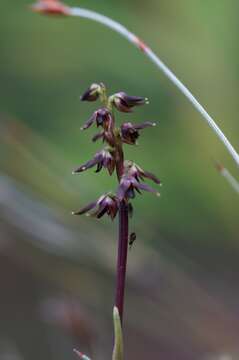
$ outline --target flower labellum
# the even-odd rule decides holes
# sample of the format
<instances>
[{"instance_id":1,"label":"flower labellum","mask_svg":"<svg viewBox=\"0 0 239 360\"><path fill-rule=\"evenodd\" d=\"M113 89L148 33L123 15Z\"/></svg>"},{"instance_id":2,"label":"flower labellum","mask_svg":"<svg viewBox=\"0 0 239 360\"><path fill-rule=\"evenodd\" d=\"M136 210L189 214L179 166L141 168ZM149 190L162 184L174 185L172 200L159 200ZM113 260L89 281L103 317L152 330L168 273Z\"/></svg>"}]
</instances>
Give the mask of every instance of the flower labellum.
<instances>
[{"instance_id":1,"label":"flower labellum","mask_svg":"<svg viewBox=\"0 0 239 360\"><path fill-rule=\"evenodd\" d=\"M110 175L114 172L115 166L115 160L113 154L112 156L113 153L106 149L104 149L95 154L94 158L90 160L84 164L73 171L73 174L81 173L82 172L97 165L96 173L97 172L99 172L102 168L103 167L107 169Z\"/></svg>"},{"instance_id":2,"label":"flower labellum","mask_svg":"<svg viewBox=\"0 0 239 360\"><path fill-rule=\"evenodd\" d=\"M58 0L38 0L35 4L31 6L31 9L36 12L49 15L68 15L69 13L69 8Z\"/></svg>"},{"instance_id":3,"label":"flower labellum","mask_svg":"<svg viewBox=\"0 0 239 360\"><path fill-rule=\"evenodd\" d=\"M85 92L81 97L81 101L96 101L99 97L102 92L105 91L105 85L102 83L99 84L93 83Z\"/></svg>"},{"instance_id":4,"label":"flower labellum","mask_svg":"<svg viewBox=\"0 0 239 360\"><path fill-rule=\"evenodd\" d=\"M130 96L128 95L124 92L120 92L111 96L111 100L113 104L119 111L124 112L132 112L132 108L135 106L143 105L147 103L148 102L147 98L140 97L134 96Z\"/></svg>"},{"instance_id":5,"label":"flower labellum","mask_svg":"<svg viewBox=\"0 0 239 360\"><path fill-rule=\"evenodd\" d=\"M157 126L155 125L157 124L148 121L141 124L133 124L130 122L124 123L122 124L120 129L121 131L121 137L123 142L130 145L135 145L138 138L140 136L139 131L147 127Z\"/></svg>"},{"instance_id":6,"label":"flower labellum","mask_svg":"<svg viewBox=\"0 0 239 360\"><path fill-rule=\"evenodd\" d=\"M117 214L119 207L119 202L116 196L110 193L103 195L96 201L89 204L85 207L78 211L74 212L73 211L73 215L79 215L86 214L89 216L93 216L97 218L101 218L102 216L106 214L111 217L112 221L114 219ZM92 213L92 210L96 210L94 211Z\"/></svg>"}]
</instances>

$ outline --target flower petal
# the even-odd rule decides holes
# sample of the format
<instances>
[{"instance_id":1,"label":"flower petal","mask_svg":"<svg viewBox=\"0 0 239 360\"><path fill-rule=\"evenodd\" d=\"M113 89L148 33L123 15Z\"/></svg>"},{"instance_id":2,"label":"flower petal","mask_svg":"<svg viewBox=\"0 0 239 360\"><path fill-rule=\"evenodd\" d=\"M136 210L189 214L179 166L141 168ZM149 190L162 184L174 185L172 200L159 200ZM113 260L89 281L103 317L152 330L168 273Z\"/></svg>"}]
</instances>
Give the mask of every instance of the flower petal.
<instances>
[{"instance_id":1,"label":"flower petal","mask_svg":"<svg viewBox=\"0 0 239 360\"><path fill-rule=\"evenodd\" d=\"M143 129L147 127L152 127L156 126L156 123L151 122L147 121L146 122L139 124L137 124L133 125L134 129L139 130Z\"/></svg>"},{"instance_id":2,"label":"flower petal","mask_svg":"<svg viewBox=\"0 0 239 360\"><path fill-rule=\"evenodd\" d=\"M93 123L95 120L96 122L96 114L94 111L94 113L87 121L83 126L81 129L82 130L88 129Z\"/></svg>"},{"instance_id":3,"label":"flower petal","mask_svg":"<svg viewBox=\"0 0 239 360\"><path fill-rule=\"evenodd\" d=\"M147 191L153 193L154 193L158 196L160 195L158 191L152 188L148 185L146 184L138 183L137 187L141 190Z\"/></svg>"},{"instance_id":4,"label":"flower petal","mask_svg":"<svg viewBox=\"0 0 239 360\"><path fill-rule=\"evenodd\" d=\"M139 174L142 175L144 177L149 179L153 181L157 184L160 184L161 182L155 175L150 172L146 171L144 171Z\"/></svg>"},{"instance_id":5,"label":"flower petal","mask_svg":"<svg viewBox=\"0 0 239 360\"><path fill-rule=\"evenodd\" d=\"M97 204L97 202L95 201L87 205L78 211L74 212L71 213L74 215L81 215L85 213L86 213L94 208Z\"/></svg>"},{"instance_id":6,"label":"flower petal","mask_svg":"<svg viewBox=\"0 0 239 360\"><path fill-rule=\"evenodd\" d=\"M124 99L128 106L133 107L131 106L136 106L145 104L146 100L144 97L132 96L130 96L126 94L124 94Z\"/></svg>"},{"instance_id":7,"label":"flower petal","mask_svg":"<svg viewBox=\"0 0 239 360\"><path fill-rule=\"evenodd\" d=\"M96 155L98 156L96 156L92 159L87 162L79 167L73 171L73 174L79 173L84 171L90 168L91 168L100 162L100 156Z\"/></svg>"}]
</instances>

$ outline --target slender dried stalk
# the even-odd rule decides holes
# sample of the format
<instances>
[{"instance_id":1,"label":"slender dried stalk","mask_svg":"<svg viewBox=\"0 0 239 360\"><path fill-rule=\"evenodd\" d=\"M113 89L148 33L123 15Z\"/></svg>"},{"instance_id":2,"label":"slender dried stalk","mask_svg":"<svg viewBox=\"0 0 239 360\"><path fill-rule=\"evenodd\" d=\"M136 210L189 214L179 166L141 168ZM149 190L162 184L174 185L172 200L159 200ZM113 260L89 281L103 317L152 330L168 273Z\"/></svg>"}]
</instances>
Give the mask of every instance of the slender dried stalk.
<instances>
[{"instance_id":1,"label":"slender dried stalk","mask_svg":"<svg viewBox=\"0 0 239 360\"><path fill-rule=\"evenodd\" d=\"M140 49L169 79L186 97L200 114L216 134L225 146L232 157L235 161L238 167L239 165L239 155L227 138L212 118L205 109L192 94L189 90L176 76L162 61L147 45L134 34L126 29L126 28L119 23L107 17L96 12L81 8L77 7L68 8L68 15L90 19L100 23L122 35L124 37L130 42Z\"/></svg>"},{"instance_id":2,"label":"slender dried stalk","mask_svg":"<svg viewBox=\"0 0 239 360\"><path fill-rule=\"evenodd\" d=\"M229 171L229 170L224 167L224 166L219 163L216 163L216 167L219 172L227 181L232 188L239 194L239 183L233 176Z\"/></svg>"}]
</instances>

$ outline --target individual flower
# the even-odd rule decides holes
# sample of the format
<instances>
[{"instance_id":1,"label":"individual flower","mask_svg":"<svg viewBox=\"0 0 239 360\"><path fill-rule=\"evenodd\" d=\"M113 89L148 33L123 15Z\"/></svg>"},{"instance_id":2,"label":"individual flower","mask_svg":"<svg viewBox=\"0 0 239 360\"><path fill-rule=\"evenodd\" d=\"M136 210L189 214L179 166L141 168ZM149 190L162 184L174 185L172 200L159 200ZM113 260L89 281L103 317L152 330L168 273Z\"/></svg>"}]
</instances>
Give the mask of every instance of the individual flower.
<instances>
[{"instance_id":1,"label":"individual flower","mask_svg":"<svg viewBox=\"0 0 239 360\"><path fill-rule=\"evenodd\" d=\"M123 123L120 128L121 134L121 138L124 143L132 145L136 144L136 142L140 134L139 135L139 130L141 130L147 127L156 126L156 124L148 121L141 124L132 124L131 122Z\"/></svg>"},{"instance_id":2,"label":"individual flower","mask_svg":"<svg viewBox=\"0 0 239 360\"><path fill-rule=\"evenodd\" d=\"M124 173L120 181L119 188L118 186L117 196L121 202L124 198L126 199L135 197L135 190L140 194L142 190L154 193L158 196L160 195L158 191L152 188L146 184L140 182L140 180L144 180L146 178L150 179L156 183L160 185L160 180L156 176L149 172L147 172L142 169L137 165L131 161L127 160L124 163Z\"/></svg>"},{"instance_id":3,"label":"individual flower","mask_svg":"<svg viewBox=\"0 0 239 360\"><path fill-rule=\"evenodd\" d=\"M161 182L155 175L150 172L144 170L132 161L126 160L124 163L124 170L127 175L132 176L139 182L141 180L145 181L145 178L149 179L153 181L157 184L161 184Z\"/></svg>"},{"instance_id":4,"label":"individual flower","mask_svg":"<svg viewBox=\"0 0 239 360\"><path fill-rule=\"evenodd\" d=\"M38 12L43 14L54 15L68 15L69 13L69 8L58 0L38 0L31 8L33 11Z\"/></svg>"},{"instance_id":5,"label":"individual flower","mask_svg":"<svg viewBox=\"0 0 239 360\"><path fill-rule=\"evenodd\" d=\"M135 196L135 191L136 191L141 194L141 190L150 192L154 193L158 196L160 195L158 191L145 184L138 182L134 176L129 175L125 175L121 177L120 183L117 192L117 196L120 201L124 199L134 198Z\"/></svg>"},{"instance_id":6,"label":"individual flower","mask_svg":"<svg viewBox=\"0 0 239 360\"><path fill-rule=\"evenodd\" d=\"M111 151L107 149L103 149L95 154L95 156L90 160L73 171L73 174L81 173L82 172L97 165L96 173L97 172L99 172L102 168L103 167L107 169L111 176L115 168L115 160L113 155L113 151Z\"/></svg>"},{"instance_id":7,"label":"individual flower","mask_svg":"<svg viewBox=\"0 0 239 360\"><path fill-rule=\"evenodd\" d=\"M86 213L89 216L93 216L99 218L100 218L105 214L109 215L111 218L113 220L117 214L119 207L119 201L117 197L113 194L109 193L102 195L98 200L89 204L80 210L72 213L74 214L72 215L81 215ZM94 210L93 212L91 211Z\"/></svg>"},{"instance_id":8,"label":"individual flower","mask_svg":"<svg viewBox=\"0 0 239 360\"><path fill-rule=\"evenodd\" d=\"M120 92L115 94L110 97L110 100L112 103L119 111L124 112L131 112L133 107L136 106L143 105L148 102L147 98L140 97L134 96L130 96L128 95L124 92Z\"/></svg>"},{"instance_id":9,"label":"individual flower","mask_svg":"<svg viewBox=\"0 0 239 360\"><path fill-rule=\"evenodd\" d=\"M102 92L105 91L105 85L103 83L97 84L98 83L93 83L85 92L81 97L81 101L96 101L99 97Z\"/></svg>"},{"instance_id":10,"label":"individual flower","mask_svg":"<svg viewBox=\"0 0 239 360\"><path fill-rule=\"evenodd\" d=\"M105 108L101 108L93 113L93 114L87 121L81 129L83 130L87 129L94 123L96 123L97 127L102 126L105 130L109 130L112 126L113 122L113 119L111 114L109 110Z\"/></svg>"}]
</instances>

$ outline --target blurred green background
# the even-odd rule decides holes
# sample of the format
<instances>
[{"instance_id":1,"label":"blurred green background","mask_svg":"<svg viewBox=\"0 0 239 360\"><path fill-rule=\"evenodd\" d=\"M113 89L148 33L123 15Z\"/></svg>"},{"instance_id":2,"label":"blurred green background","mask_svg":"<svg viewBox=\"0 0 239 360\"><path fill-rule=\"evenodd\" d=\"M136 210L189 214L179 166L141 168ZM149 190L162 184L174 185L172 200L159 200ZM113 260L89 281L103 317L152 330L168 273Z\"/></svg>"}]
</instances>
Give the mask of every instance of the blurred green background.
<instances>
[{"instance_id":1,"label":"blurred green background","mask_svg":"<svg viewBox=\"0 0 239 360\"><path fill-rule=\"evenodd\" d=\"M110 358L112 336L111 311L113 303L117 221L113 224L107 219L100 221L83 217L72 218L71 211L77 209L106 191L116 188L116 177L109 178L103 171L97 175L90 171L80 176L71 176L72 169L89 159L102 146L89 141L96 129L82 133L79 129L97 107L97 103L81 103L78 98L92 82L104 81L110 94L122 90L130 94L149 97L150 105L136 109L133 114L119 114L117 122L150 120L158 123L158 127L143 131L138 146L125 148L128 158L133 159L142 167L157 174L163 183L160 199L148 194L136 198L131 229L137 233L137 240L130 252L125 316L126 358L179 360L210 359L238 359L239 348L238 343L238 257L239 253L238 224L239 197L215 169L214 161L219 160L239 179L238 170L225 149L200 116L177 90L144 55L117 34L96 23L78 18L50 18L31 13L28 1L2 0L0 16L0 222L1 226L0 257L1 298L0 303L0 359L58 359L75 358L71 351L76 346L96 359ZM72 0L67 4L92 9L119 21L143 39L192 91L213 117L237 149L239 148L238 97L239 87L238 0L194 0L190 1L142 0L118 1Z\"/></svg>"}]
</instances>

